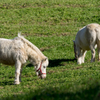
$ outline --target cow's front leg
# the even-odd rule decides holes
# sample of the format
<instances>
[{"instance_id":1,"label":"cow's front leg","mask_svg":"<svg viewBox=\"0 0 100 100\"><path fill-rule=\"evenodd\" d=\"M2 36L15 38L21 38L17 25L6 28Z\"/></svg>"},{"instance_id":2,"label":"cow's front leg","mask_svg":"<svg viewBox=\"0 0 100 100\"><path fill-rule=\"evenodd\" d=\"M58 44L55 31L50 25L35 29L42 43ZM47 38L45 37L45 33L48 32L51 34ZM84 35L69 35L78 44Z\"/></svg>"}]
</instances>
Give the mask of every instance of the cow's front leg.
<instances>
[{"instance_id":1,"label":"cow's front leg","mask_svg":"<svg viewBox=\"0 0 100 100\"><path fill-rule=\"evenodd\" d=\"M24 65L22 65L20 71L19 81L21 82L21 76L22 70Z\"/></svg>"},{"instance_id":2,"label":"cow's front leg","mask_svg":"<svg viewBox=\"0 0 100 100\"><path fill-rule=\"evenodd\" d=\"M15 70L16 68L15 73L15 79L14 84L20 84L19 78L20 74L21 66L21 62L19 61L17 61L15 65Z\"/></svg>"},{"instance_id":3,"label":"cow's front leg","mask_svg":"<svg viewBox=\"0 0 100 100\"><path fill-rule=\"evenodd\" d=\"M83 50L82 51L82 57L81 62L84 63L85 55L87 51Z\"/></svg>"},{"instance_id":4,"label":"cow's front leg","mask_svg":"<svg viewBox=\"0 0 100 100\"><path fill-rule=\"evenodd\" d=\"M82 62L81 58L82 60L81 54L81 50L78 46L77 49L78 53L77 64L81 64L82 63L81 60Z\"/></svg>"}]
</instances>

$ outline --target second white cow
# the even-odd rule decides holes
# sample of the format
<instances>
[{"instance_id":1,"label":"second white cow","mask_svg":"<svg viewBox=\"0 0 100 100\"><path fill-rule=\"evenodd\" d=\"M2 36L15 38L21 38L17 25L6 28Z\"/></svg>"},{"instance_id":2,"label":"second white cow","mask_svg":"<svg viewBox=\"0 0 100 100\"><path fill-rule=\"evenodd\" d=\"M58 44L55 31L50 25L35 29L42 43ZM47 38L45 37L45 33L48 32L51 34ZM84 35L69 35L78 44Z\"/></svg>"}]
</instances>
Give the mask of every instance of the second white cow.
<instances>
[{"instance_id":1,"label":"second white cow","mask_svg":"<svg viewBox=\"0 0 100 100\"><path fill-rule=\"evenodd\" d=\"M91 50L92 55L91 58L91 62L94 62L95 60L95 49L97 46L98 50L98 60L100 60L100 25L95 23L91 23L93 24L88 24L88 25L79 30L76 36L74 43L74 49L75 57L77 60L77 64L81 64L85 62L84 61L85 55L87 50Z\"/></svg>"}]
</instances>

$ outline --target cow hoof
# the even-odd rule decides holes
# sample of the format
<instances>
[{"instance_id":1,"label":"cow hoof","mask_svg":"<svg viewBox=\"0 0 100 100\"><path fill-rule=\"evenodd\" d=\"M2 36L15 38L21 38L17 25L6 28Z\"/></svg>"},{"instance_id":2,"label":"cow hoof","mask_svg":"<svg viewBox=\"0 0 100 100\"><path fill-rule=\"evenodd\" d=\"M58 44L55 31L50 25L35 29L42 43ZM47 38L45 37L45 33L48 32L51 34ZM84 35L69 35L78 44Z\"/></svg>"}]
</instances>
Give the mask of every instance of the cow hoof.
<instances>
[{"instance_id":1,"label":"cow hoof","mask_svg":"<svg viewBox=\"0 0 100 100\"><path fill-rule=\"evenodd\" d=\"M15 80L14 85L17 85L21 83L16 81Z\"/></svg>"}]
</instances>

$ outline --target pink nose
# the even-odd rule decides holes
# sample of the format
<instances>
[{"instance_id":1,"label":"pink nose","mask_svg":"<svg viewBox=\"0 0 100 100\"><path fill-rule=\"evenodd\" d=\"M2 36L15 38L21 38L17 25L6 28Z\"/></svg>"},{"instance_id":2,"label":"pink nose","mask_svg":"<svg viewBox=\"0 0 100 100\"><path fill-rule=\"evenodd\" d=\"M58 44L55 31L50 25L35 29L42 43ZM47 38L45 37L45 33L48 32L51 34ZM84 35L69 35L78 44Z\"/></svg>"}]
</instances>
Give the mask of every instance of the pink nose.
<instances>
[{"instance_id":1,"label":"pink nose","mask_svg":"<svg viewBox=\"0 0 100 100\"><path fill-rule=\"evenodd\" d=\"M41 78L42 79L46 78L46 75L42 75L40 76Z\"/></svg>"}]
</instances>

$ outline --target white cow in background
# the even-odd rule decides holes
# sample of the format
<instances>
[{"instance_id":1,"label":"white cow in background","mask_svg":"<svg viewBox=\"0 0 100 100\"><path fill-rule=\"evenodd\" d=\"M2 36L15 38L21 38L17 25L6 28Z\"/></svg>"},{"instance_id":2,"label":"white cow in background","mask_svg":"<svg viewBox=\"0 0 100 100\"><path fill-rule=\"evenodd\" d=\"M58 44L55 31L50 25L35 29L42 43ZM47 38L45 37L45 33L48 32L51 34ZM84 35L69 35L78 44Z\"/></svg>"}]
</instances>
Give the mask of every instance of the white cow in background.
<instances>
[{"instance_id":1,"label":"white cow in background","mask_svg":"<svg viewBox=\"0 0 100 100\"><path fill-rule=\"evenodd\" d=\"M21 80L21 74L23 65L25 64L28 59L35 67L36 74L41 78L46 78L46 68L48 65L48 58L45 56L43 54L37 47L22 36L19 33L17 38L16 36L14 39L8 39L0 38L0 63L2 63L8 65L15 65L15 79L14 84L20 84Z\"/></svg>"},{"instance_id":2,"label":"white cow in background","mask_svg":"<svg viewBox=\"0 0 100 100\"><path fill-rule=\"evenodd\" d=\"M88 24L88 25L79 30L76 36L74 43L74 49L75 57L77 60L77 64L81 64L85 62L84 61L85 55L87 50L91 50L92 55L91 58L91 62L94 62L95 60L95 49L97 46L98 52L98 60L100 60L100 25L95 23L91 23L93 24Z\"/></svg>"}]
</instances>

